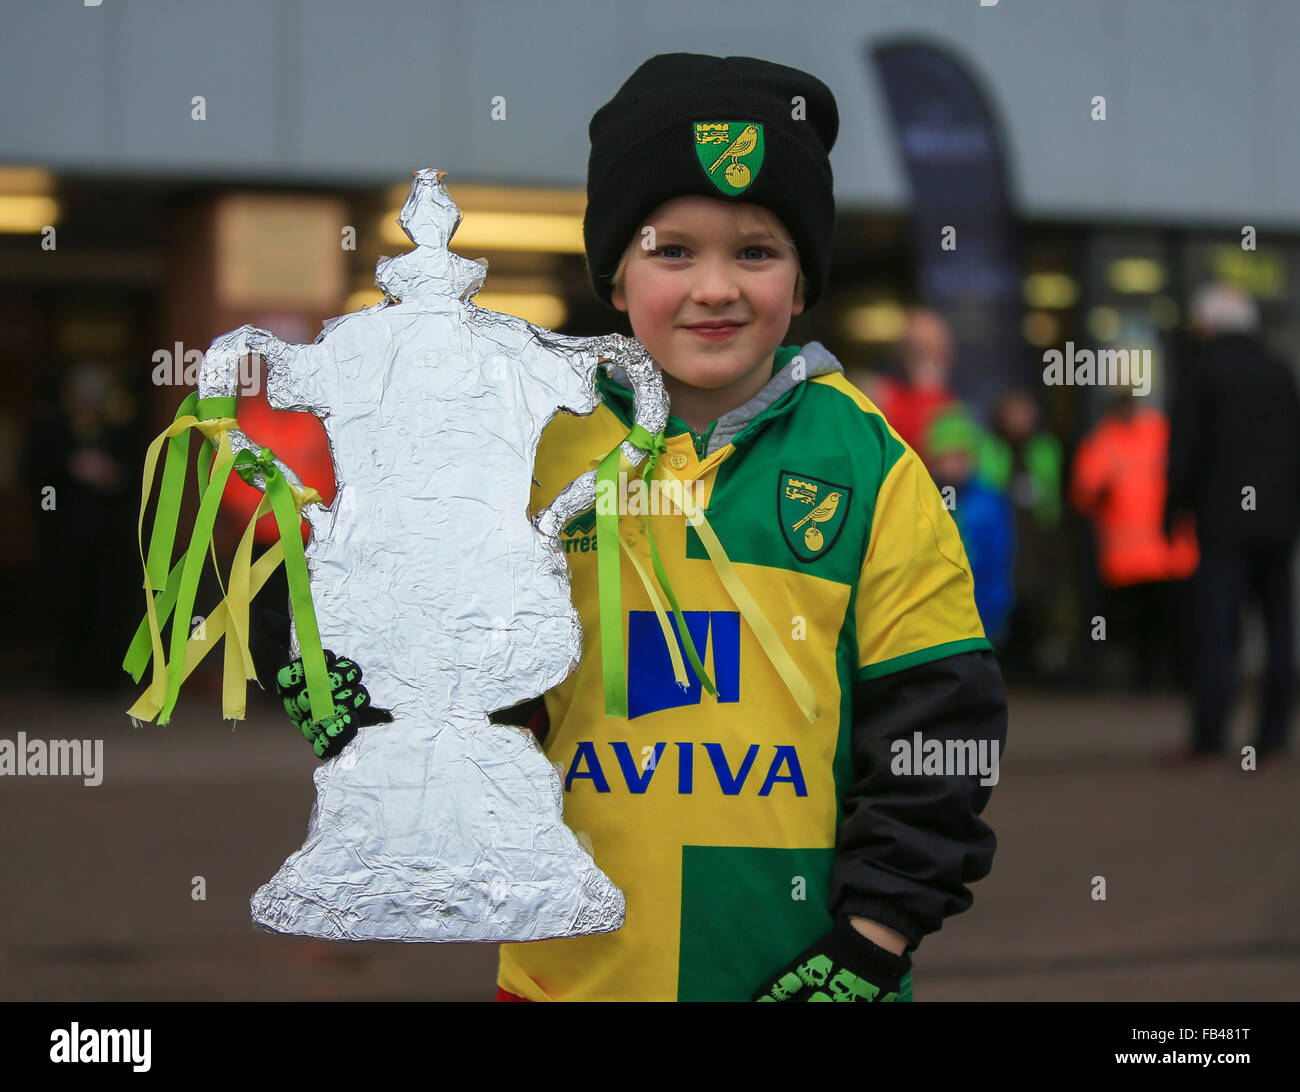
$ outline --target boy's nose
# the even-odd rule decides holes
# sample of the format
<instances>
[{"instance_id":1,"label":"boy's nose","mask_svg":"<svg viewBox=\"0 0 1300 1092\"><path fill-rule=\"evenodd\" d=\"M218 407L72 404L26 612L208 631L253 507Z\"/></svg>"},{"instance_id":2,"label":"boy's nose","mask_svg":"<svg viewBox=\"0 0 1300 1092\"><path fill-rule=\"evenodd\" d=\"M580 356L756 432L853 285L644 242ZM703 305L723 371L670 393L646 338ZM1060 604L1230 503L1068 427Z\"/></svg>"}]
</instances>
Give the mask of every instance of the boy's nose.
<instances>
[{"instance_id":1,"label":"boy's nose","mask_svg":"<svg viewBox=\"0 0 1300 1092\"><path fill-rule=\"evenodd\" d=\"M715 305L730 302L738 297L739 289L737 281L724 262L703 262L698 265L692 288L692 298L694 302L706 305Z\"/></svg>"}]
</instances>

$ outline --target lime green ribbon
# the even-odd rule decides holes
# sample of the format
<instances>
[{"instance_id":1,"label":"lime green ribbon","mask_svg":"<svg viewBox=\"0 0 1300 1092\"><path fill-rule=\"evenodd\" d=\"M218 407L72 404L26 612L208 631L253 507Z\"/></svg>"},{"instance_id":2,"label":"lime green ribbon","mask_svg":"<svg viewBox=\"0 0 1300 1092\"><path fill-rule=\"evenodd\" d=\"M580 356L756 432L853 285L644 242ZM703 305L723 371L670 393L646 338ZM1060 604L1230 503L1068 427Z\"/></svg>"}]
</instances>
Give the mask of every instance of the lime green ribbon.
<instances>
[{"instance_id":1,"label":"lime green ribbon","mask_svg":"<svg viewBox=\"0 0 1300 1092\"><path fill-rule=\"evenodd\" d=\"M267 492L279 530L292 609L305 675L313 721L318 723L336 714L312 598L300 528L301 519L295 507L288 482L274 462L275 457L269 449L263 448L256 459L262 470Z\"/></svg>"},{"instance_id":2,"label":"lime green ribbon","mask_svg":"<svg viewBox=\"0 0 1300 1092\"><path fill-rule=\"evenodd\" d=\"M598 588L606 716L627 717L626 668L624 657L620 546L622 541L618 531L618 506L616 476L620 457L621 441L600 461L596 478L596 503ZM679 634L696 675L708 691L716 697L716 688L704 670L655 545L650 519L645 516L653 568L660 585L671 606ZM648 495L657 460L667 449L663 430L652 436L641 424L634 424L625 440L647 454L641 474ZM678 683L685 685L684 675L678 673Z\"/></svg>"},{"instance_id":3,"label":"lime green ribbon","mask_svg":"<svg viewBox=\"0 0 1300 1092\"><path fill-rule=\"evenodd\" d=\"M293 490L275 464L275 455L265 447L256 455L246 449L234 455L230 442L230 429L237 426L235 397L201 399L193 392L183 400L172 423L150 446L142 489L140 523L141 531L160 443L168 443L147 558L142 553L147 610L121 666L139 683L153 653L155 679L150 693L159 710L158 723L168 724L184 676L186 642L205 555L214 551L212 536L219 504L232 468L250 483L260 469L280 536L313 717L317 722L336 714L311 596L300 529L300 517ZM177 532L191 428L204 434L198 460L199 509L187 550L168 572ZM164 671L160 629L174 613L169 652ZM231 605L231 618L247 618L247 602ZM228 637L246 646L246 636L235 623ZM247 581L241 580L241 589L246 596Z\"/></svg>"}]
</instances>

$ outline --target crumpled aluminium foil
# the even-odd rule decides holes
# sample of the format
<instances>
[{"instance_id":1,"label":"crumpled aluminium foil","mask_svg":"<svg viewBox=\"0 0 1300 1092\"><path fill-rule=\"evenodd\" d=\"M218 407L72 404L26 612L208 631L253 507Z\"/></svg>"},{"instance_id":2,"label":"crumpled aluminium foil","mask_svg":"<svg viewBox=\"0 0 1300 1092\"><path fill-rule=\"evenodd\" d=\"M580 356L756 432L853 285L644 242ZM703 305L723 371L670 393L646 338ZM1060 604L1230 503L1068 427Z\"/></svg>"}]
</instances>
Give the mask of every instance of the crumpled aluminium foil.
<instances>
[{"instance_id":1,"label":"crumpled aluminium foil","mask_svg":"<svg viewBox=\"0 0 1300 1092\"><path fill-rule=\"evenodd\" d=\"M615 361L634 383L638 421L653 434L665 425L669 404L652 362L638 342L616 335L586 339L563 336L467 302L483 284L487 263L458 257L446 248L461 218L436 169L417 171L399 221L417 248L376 265L385 302L327 322L313 345L290 345L248 325L214 340L201 368L200 397L233 395L241 356L259 351L267 363L268 401L277 408L312 412L323 419L339 487L332 507L304 506L313 531L306 557L323 646L360 664L373 704L392 711L394 723L363 727L338 757L318 766L307 840L251 898L252 920L269 930L332 939L426 941L520 941L608 932L624 923L624 897L563 822L561 779L528 730L492 724L486 714L538 695L566 678L581 656L582 634L557 531L594 503L594 470L567 487L547 511L528 516L533 457L542 429L560 409L586 415L600 403L594 384L598 361ZM622 448L635 466L645 455L626 442ZM260 444L234 432L235 450Z\"/></svg>"}]
</instances>

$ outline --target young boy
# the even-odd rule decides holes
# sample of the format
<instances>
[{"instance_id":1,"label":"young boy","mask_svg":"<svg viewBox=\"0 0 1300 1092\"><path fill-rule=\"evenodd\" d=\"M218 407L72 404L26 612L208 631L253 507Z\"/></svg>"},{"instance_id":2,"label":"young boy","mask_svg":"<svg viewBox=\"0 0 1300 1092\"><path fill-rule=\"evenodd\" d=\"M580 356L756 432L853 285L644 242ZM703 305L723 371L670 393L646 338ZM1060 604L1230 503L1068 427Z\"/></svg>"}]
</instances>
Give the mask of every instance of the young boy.
<instances>
[{"instance_id":1,"label":"young boy","mask_svg":"<svg viewBox=\"0 0 1300 1092\"><path fill-rule=\"evenodd\" d=\"M1001 678L975 609L970 571L955 528L926 470L820 344L781 346L789 325L825 288L834 218L830 153L839 118L830 89L804 72L750 58L671 54L645 62L592 120L585 236L596 295L628 315L635 334L660 367L673 410L653 477L688 484L736 573L780 639L780 649L765 650L725 588L696 529L678 512L620 517L620 531L651 570L642 524L647 523L716 697L688 669L689 691L676 686L661 628L638 577L623 566L628 717L604 716L594 514L574 519L562 535L587 646L577 672L544 696L547 755L563 764L567 823L590 838L595 860L628 896L625 927L600 936L501 945L501 992L531 999L885 999L909 991L909 950L972 900L965 884L989 873L996 838L978 817L991 793L972 775L894 775L891 742L925 738L1004 741L1006 712ZM589 417L558 416L541 437L535 465L534 511L626 437L632 420L630 392L615 368L598 382L604 401ZM814 690L822 715L811 724L769 657L787 654Z\"/></svg>"},{"instance_id":2,"label":"young boy","mask_svg":"<svg viewBox=\"0 0 1300 1092\"><path fill-rule=\"evenodd\" d=\"M955 526L927 472L822 345L781 346L790 318L817 302L826 283L834 219L830 152L838 132L838 110L829 88L804 72L751 58L674 54L651 57L592 118L585 239L596 295L628 315L634 332L662 370L672 409L652 481L678 483L708 521L695 525L672 502L619 513L619 533L650 573L648 528L715 697L687 665L688 690L677 685L659 620L633 565L621 567L626 684L627 717L605 716L594 511L574 518L561 534L586 645L578 669L540 699L510 712L541 734L547 755L563 767L566 822L589 839L595 861L626 894L626 923L609 934L501 945L497 996L503 1000L910 1000L910 951L972 900L966 884L989 873L996 838L978 817L991 793L976 774L900 764L899 752L925 741L1004 741L1006 714L1001 676L976 612L971 575ZM616 369L597 380L604 401L588 416L557 415L543 432L535 459L534 513L627 437L632 421L632 394ZM726 557L715 564L713 534Z\"/></svg>"}]
</instances>

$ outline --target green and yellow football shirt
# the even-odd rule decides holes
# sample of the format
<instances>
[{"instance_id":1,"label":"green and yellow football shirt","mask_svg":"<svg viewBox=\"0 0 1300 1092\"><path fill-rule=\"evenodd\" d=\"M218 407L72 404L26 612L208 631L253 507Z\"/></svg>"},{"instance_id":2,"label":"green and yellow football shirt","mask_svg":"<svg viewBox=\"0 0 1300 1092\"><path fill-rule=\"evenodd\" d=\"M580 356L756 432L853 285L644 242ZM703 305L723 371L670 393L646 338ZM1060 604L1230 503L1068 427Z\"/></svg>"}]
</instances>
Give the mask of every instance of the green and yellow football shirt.
<instances>
[{"instance_id":1,"label":"green and yellow football shirt","mask_svg":"<svg viewBox=\"0 0 1300 1092\"><path fill-rule=\"evenodd\" d=\"M584 633L584 653L576 671L544 696L550 724L544 751L562 767L566 823L589 838L595 861L626 894L626 923L610 934L502 945L498 984L529 1000L746 1000L769 975L831 927L828 896L843 794L854 780L850 747L853 683L961 652L990 648L976 612L969 566L954 523L925 467L824 349L815 346L830 364L763 406L720 447L672 416L649 496L628 487L619 533L651 573L647 522L716 698L701 686L684 653L689 689L678 687L657 614L631 564L621 565L628 717L606 717L600 647L595 511L574 517L561 536ZM602 403L587 417L559 414L544 430L536 456L531 510L537 512L625 438L633 421L631 392L602 375ZM822 716L810 725L726 591L697 533L676 506L674 490L691 490L739 576L817 696ZM801 350L786 346L777 352L776 373Z\"/></svg>"}]
</instances>

